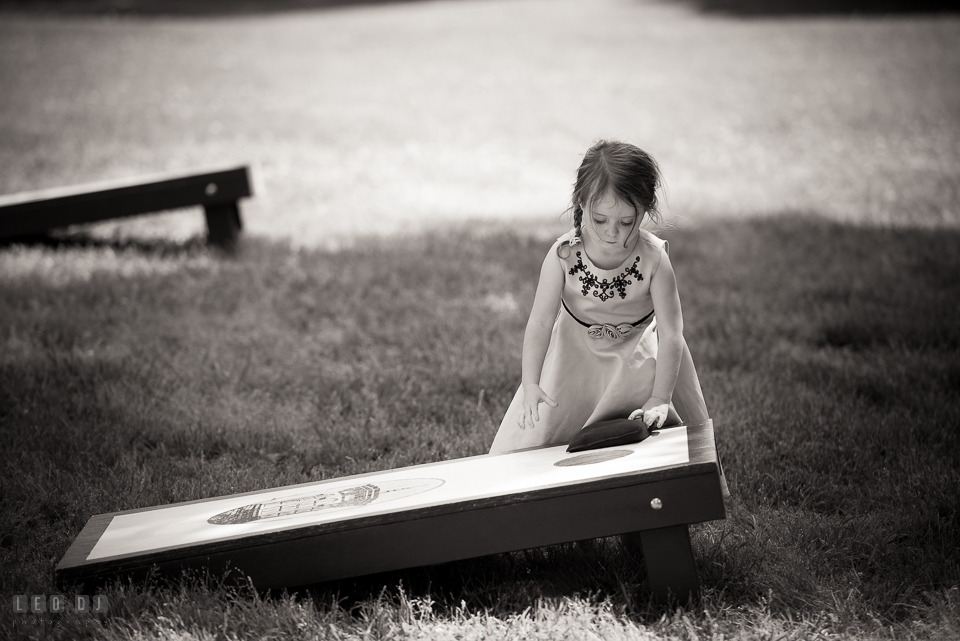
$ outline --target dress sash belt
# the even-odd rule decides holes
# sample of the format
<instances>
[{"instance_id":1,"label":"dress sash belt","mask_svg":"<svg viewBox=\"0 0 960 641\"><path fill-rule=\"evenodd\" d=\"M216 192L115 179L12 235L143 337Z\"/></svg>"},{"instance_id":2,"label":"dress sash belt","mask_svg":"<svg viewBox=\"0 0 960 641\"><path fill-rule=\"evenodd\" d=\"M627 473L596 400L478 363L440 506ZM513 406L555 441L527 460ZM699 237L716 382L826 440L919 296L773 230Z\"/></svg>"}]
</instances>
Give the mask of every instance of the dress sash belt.
<instances>
[{"instance_id":1,"label":"dress sash belt","mask_svg":"<svg viewBox=\"0 0 960 641\"><path fill-rule=\"evenodd\" d=\"M603 338L611 340L627 336L633 332L634 328L640 325L649 319L654 315L654 311L652 311L641 319L633 323L623 323L615 325L607 323L603 324L589 324L578 318L573 313L561 297L561 303L568 314L577 322L587 328L587 332L590 337L596 339Z\"/></svg>"}]
</instances>

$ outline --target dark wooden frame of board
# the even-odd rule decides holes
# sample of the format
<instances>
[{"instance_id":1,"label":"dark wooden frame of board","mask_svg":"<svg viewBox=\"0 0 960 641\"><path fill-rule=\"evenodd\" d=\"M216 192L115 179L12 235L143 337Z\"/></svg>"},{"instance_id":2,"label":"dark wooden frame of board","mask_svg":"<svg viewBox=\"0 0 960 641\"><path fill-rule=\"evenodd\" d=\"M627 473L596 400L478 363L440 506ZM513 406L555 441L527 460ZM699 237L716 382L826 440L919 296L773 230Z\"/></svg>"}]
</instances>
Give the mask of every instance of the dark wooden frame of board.
<instances>
[{"instance_id":1,"label":"dark wooden frame of board","mask_svg":"<svg viewBox=\"0 0 960 641\"><path fill-rule=\"evenodd\" d=\"M611 476L562 486L311 525L293 529L91 561L85 560L114 516L218 500L222 497L93 516L57 565L56 576L58 585L98 584L115 576L141 578L151 573L173 576L187 569L206 569L217 577L232 569L241 571L259 589L290 587L576 541L622 534L627 547L637 546L645 557L649 590L658 601L673 597L686 600L698 592L699 582L687 525L726 517L720 482L718 461L711 420L687 425L689 460L686 464ZM304 485L316 486L331 482L342 483L348 476ZM419 471L448 461L404 468ZM385 472L354 476L366 479ZM232 496L263 494L263 490Z\"/></svg>"},{"instance_id":2,"label":"dark wooden frame of board","mask_svg":"<svg viewBox=\"0 0 960 641\"><path fill-rule=\"evenodd\" d=\"M172 173L137 179L106 182L0 196L0 240L7 240L43 236L53 229L74 225L200 205L204 208L208 232L208 242L228 249L234 247L242 227L238 200L253 195L248 167L241 166L190 173Z\"/></svg>"}]
</instances>

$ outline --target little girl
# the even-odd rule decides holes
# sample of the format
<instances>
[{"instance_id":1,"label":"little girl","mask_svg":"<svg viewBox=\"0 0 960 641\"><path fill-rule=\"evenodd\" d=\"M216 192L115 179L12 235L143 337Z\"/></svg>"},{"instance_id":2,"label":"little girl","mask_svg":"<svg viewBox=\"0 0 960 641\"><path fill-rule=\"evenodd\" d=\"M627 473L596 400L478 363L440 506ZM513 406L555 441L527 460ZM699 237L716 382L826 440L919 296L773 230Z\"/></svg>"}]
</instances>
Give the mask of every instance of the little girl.
<instances>
[{"instance_id":1,"label":"little girl","mask_svg":"<svg viewBox=\"0 0 960 641\"><path fill-rule=\"evenodd\" d=\"M490 453L502 453L525 448L568 443L584 425L611 418L641 419L649 426L705 420L708 415L692 358L683 336L683 321L674 271L669 258L667 242L640 228L644 216L659 223L656 192L660 184L659 168L652 157L632 144L602 141L588 150L579 168L572 198L574 229L557 240L543 261L538 287L525 332L522 355L522 384L501 423Z\"/></svg>"}]
</instances>

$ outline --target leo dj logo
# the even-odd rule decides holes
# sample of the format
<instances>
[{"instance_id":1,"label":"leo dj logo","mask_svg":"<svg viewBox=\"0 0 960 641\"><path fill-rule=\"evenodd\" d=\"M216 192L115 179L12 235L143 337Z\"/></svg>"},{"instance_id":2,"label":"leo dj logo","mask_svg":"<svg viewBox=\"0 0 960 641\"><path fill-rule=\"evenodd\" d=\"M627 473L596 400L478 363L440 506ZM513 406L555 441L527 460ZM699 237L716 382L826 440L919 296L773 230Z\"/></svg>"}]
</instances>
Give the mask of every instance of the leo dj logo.
<instances>
[{"instance_id":1,"label":"leo dj logo","mask_svg":"<svg viewBox=\"0 0 960 641\"><path fill-rule=\"evenodd\" d=\"M66 612L68 605L72 606L72 611L76 613L86 613L103 614L107 612L108 606L108 598L103 595L90 596L86 595L77 595L71 605L64 595L14 595L13 600L13 611L17 613L42 613L46 612L57 614Z\"/></svg>"}]
</instances>

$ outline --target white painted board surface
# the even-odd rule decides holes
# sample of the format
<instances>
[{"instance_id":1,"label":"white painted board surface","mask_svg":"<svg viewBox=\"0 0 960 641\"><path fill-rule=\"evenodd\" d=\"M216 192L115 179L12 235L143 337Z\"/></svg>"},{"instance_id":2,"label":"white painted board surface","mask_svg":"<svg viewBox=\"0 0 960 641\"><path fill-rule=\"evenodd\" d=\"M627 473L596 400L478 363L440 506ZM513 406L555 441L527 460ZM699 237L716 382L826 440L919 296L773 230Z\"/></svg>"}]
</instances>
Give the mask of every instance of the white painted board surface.
<instances>
[{"instance_id":1,"label":"white painted board surface","mask_svg":"<svg viewBox=\"0 0 960 641\"><path fill-rule=\"evenodd\" d=\"M273 488L260 493L179 505L114 516L87 557L89 561L187 546L250 535L293 529L307 525L352 519L432 506L519 493L685 464L689 461L686 426L664 430L640 443L570 454L561 446L497 455L480 456L282 488Z\"/></svg>"}]
</instances>

